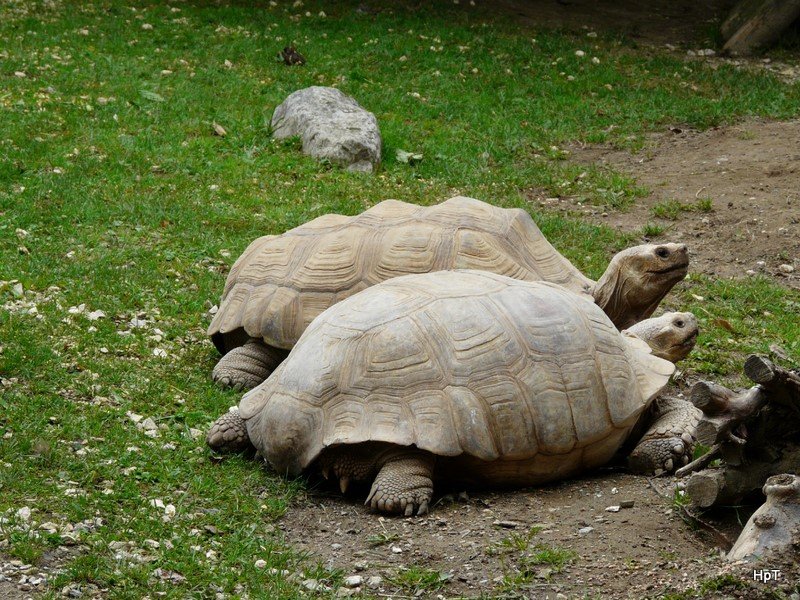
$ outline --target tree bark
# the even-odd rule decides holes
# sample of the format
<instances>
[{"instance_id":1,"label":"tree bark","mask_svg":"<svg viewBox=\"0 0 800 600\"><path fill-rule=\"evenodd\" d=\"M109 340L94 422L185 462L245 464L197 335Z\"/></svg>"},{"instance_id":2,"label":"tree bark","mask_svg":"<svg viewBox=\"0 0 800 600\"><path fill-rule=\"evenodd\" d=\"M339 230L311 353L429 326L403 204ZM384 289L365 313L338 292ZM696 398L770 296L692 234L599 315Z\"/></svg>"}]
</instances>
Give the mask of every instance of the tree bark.
<instances>
[{"instance_id":1,"label":"tree bark","mask_svg":"<svg viewBox=\"0 0 800 600\"><path fill-rule=\"evenodd\" d=\"M761 489L768 477L788 472L794 472L800 464L800 447L789 447L779 459L770 462L751 461L746 464L735 467L727 466L719 468L710 468L693 474L686 483L686 491L694 504L702 508L715 506L737 504L746 496Z\"/></svg>"},{"instance_id":2,"label":"tree bark","mask_svg":"<svg viewBox=\"0 0 800 600\"><path fill-rule=\"evenodd\" d=\"M743 0L734 9L729 18L723 25L723 31L730 31L740 24L729 36L723 48L723 52L734 55L748 55L759 49L767 47L777 39L800 15L800 0Z\"/></svg>"}]
</instances>

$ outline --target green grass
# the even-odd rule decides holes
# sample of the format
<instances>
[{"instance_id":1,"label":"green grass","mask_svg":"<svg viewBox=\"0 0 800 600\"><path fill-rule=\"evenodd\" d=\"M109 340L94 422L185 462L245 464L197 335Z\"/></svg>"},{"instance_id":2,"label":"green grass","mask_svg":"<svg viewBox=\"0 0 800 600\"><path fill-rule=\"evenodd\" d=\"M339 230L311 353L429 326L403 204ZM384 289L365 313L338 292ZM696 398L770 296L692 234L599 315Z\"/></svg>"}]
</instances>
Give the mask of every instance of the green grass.
<instances>
[{"instance_id":1,"label":"green grass","mask_svg":"<svg viewBox=\"0 0 800 600\"><path fill-rule=\"evenodd\" d=\"M676 220L682 212L695 212L707 213L713 211L713 200L709 198L699 198L696 202L686 203L673 199L665 201L655 204L652 208L652 215L655 217L670 220Z\"/></svg>"},{"instance_id":2,"label":"green grass","mask_svg":"<svg viewBox=\"0 0 800 600\"><path fill-rule=\"evenodd\" d=\"M578 167L563 158L570 142L605 142L633 148L669 122L704 128L755 115L771 118L797 117L800 89L766 74L684 64L679 57L658 50L634 48L611 37L521 30L515 22L491 21L477 9L442 2L416 11L388 2L377 15L356 13L358 2L289 4L120 2L8 1L0 5L0 117L0 377L0 513L31 507L31 523L56 522L58 539L35 528L3 524L4 553L35 563L62 537L78 544L51 590L76 582L112 589L115 599L161 594L173 597L255 594L276 598L296 598L303 576L336 585L342 573L326 571L291 546L273 526L306 486L265 472L259 462L237 458L211 462L198 434L239 396L213 387L208 376L218 356L205 336L210 307L218 302L229 266L254 237L285 230L326 212L354 214L387 197L430 205L460 192L501 205L528 208L552 243L589 276L599 277L612 253L639 239L531 208L524 192L532 188L620 207L644 193L628 178L600 169ZM710 376L738 374L744 354L780 340L795 359L800 355L797 296L765 279L730 282L694 277L679 286L665 304L697 312L704 330L687 368ZM348 173L303 157L296 140L276 142L268 132L272 111L291 91L313 84L337 85L378 116L384 140L384 164L375 177ZM306 67L286 68L274 55L291 42L309 59ZM146 436L127 413L153 418L159 427L157 439ZM424 154L414 165L396 161L397 149ZM150 504L156 500L175 507L174 515ZM735 335L716 324L721 318L734 325ZM153 577L154 567L182 578ZM214 135L213 122L225 128L227 136Z\"/></svg>"},{"instance_id":3,"label":"green grass","mask_svg":"<svg viewBox=\"0 0 800 600\"><path fill-rule=\"evenodd\" d=\"M402 591L412 595L420 595L426 592L432 592L445 586L451 577L436 570L435 570L414 565L400 569L388 580Z\"/></svg>"}]
</instances>

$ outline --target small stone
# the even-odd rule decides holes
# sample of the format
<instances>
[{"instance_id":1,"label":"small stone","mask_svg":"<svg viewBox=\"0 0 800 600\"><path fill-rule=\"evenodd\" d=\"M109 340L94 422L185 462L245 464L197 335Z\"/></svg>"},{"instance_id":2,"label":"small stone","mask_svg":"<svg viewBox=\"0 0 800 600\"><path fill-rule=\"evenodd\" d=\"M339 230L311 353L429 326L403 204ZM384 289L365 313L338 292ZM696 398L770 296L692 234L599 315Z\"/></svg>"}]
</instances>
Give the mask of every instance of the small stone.
<instances>
[{"instance_id":1,"label":"small stone","mask_svg":"<svg viewBox=\"0 0 800 600\"><path fill-rule=\"evenodd\" d=\"M593 531L595 529L592 527L588 526L586 527L580 528L578 531L579 534L584 535L589 533Z\"/></svg>"},{"instance_id":2,"label":"small stone","mask_svg":"<svg viewBox=\"0 0 800 600\"><path fill-rule=\"evenodd\" d=\"M605 511L608 512L616 513L620 511L621 506L619 505L613 505L605 508Z\"/></svg>"},{"instance_id":3,"label":"small stone","mask_svg":"<svg viewBox=\"0 0 800 600\"><path fill-rule=\"evenodd\" d=\"M255 561L254 566L255 568L259 569L263 569L266 567L267 563L264 559L259 559Z\"/></svg>"},{"instance_id":4,"label":"small stone","mask_svg":"<svg viewBox=\"0 0 800 600\"><path fill-rule=\"evenodd\" d=\"M512 529L517 527L520 525L518 522L509 520L497 520L499 521L494 521L493 525L503 528Z\"/></svg>"},{"instance_id":5,"label":"small stone","mask_svg":"<svg viewBox=\"0 0 800 600\"><path fill-rule=\"evenodd\" d=\"M619 506L624 509L633 508L634 506L634 500L626 500L620 502Z\"/></svg>"},{"instance_id":6,"label":"small stone","mask_svg":"<svg viewBox=\"0 0 800 600\"><path fill-rule=\"evenodd\" d=\"M788 264L780 264L778 268L780 272L784 273L785 274L789 274L794 272L794 268L792 265Z\"/></svg>"},{"instance_id":7,"label":"small stone","mask_svg":"<svg viewBox=\"0 0 800 600\"><path fill-rule=\"evenodd\" d=\"M344 578L343 582L344 586L349 588L353 588L361 586L364 582L364 578L360 575L352 575Z\"/></svg>"},{"instance_id":8,"label":"small stone","mask_svg":"<svg viewBox=\"0 0 800 600\"><path fill-rule=\"evenodd\" d=\"M335 551L339 550L342 548L342 544L337 543L333 543L332 545L331 543L331 549Z\"/></svg>"},{"instance_id":9,"label":"small stone","mask_svg":"<svg viewBox=\"0 0 800 600\"><path fill-rule=\"evenodd\" d=\"M303 587L304 587L310 591L317 591L321 586L319 581L315 579L307 579L302 582Z\"/></svg>"},{"instance_id":10,"label":"small stone","mask_svg":"<svg viewBox=\"0 0 800 600\"><path fill-rule=\"evenodd\" d=\"M148 418L144 420L141 424L141 428L147 431L157 430L158 426L152 418L148 417Z\"/></svg>"},{"instance_id":11,"label":"small stone","mask_svg":"<svg viewBox=\"0 0 800 600\"><path fill-rule=\"evenodd\" d=\"M376 589L380 587L383 583L383 579L380 575L376 575L368 578L366 583L368 588L372 589Z\"/></svg>"},{"instance_id":12,"label":"small stone","mask_svg":"<svg viewBox=\"0 0 800 600\"><path fill-rule=\"evenodd\" d=\"M16 511L17 518L24 522L29 521L31 516L31 510L28 506L24 506Z\"/></svg>"},{"instance_id":13,"label":"small stone","mask_svg":"<svg viewBox=\"0 0 800 600\"><path fill-rule=\"evenodd\" d=\"M395 546L397 545L391 547L391 549L392 553L399 554L403 552L402 548L399 546Z\"/></svg>"},{"instance_id":14,"label":"small stone","mask_svg":"<svg viewBox=\"0 0 800 600\"><path fill-rule=\"evenodd\" d=\"M577 50L575 53L575 56L580 57L582 57L581 58L585 56L585 52L581 50Z\"/></svg>"}]
</instances>

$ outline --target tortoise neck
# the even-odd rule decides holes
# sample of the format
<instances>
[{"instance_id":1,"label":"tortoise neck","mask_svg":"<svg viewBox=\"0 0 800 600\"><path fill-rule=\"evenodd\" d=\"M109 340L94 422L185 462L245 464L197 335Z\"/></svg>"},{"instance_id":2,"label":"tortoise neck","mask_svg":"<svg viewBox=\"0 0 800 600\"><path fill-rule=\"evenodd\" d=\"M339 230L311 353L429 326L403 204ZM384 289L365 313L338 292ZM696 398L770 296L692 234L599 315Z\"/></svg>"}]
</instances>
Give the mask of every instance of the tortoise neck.
<instances>
[{"instance_id":1,"label":"tortoise neck","mask_svg":"<svg viewBox=\"0 0 800 600\"><path fill-rule=\"evenodd\" d=\"M616 261L612 260L602 277L596 283L593 290L593 295L595 302L606 314L618 329L623 329L635 323L636 320L631 307L624 293L624 283L620 268Z\"/></svg>"}]
</instances>

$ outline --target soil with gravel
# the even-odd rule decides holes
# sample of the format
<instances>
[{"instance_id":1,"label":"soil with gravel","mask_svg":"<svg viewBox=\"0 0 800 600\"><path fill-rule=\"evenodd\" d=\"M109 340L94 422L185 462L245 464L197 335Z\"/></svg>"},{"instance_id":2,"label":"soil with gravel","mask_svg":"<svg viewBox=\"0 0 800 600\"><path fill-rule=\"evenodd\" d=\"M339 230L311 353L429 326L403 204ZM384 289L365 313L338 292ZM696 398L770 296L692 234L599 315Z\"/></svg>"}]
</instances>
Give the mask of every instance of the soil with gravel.
<instances>
[{"instance_id":1,"label":"soil with gravel","mask_svg":"<svg viewBox=\"0 0 800 600\"><path fill-rule=\"evenodd\" d=\"M720 554L738 534L728 517L723 523L693 523L673 500L675 481L669 478L651 479L611 469L582 478L524 491L451 494L440 498L427 517L395 518L372 515L361 503L365 490L343 497L334 490L317 490L290 508L278 525L290 543L331 568L341 569L346 577L361 576L362 586L375 594L393 597L491 598L651 598L698 589L704 581L712 581L698 598L766 598L779 589L791 593L800 573L798 565L767 564L758 568L781 569L782 580L776 584L753 582L753 565L727 563ZM411 575L421 568L441 574L421 585ZM551 564L542 551L565 555L565 565Z\"/></svg>"},{"instance_id":2,"label":"soil with gravel","mask_svg":"<svg viewBox=\"0 0 800 600\"><path fill-rule=\"evenodd\" d=\"M643 150L634 154L607 146L571 146L571 160L580 164L604 166L630 176L650 191L646 197L637 199L633 206L619 210L579 205L575 198L549 198L532 190L532 199L549 208L579 214L591 221L629 232L641 232L647 223L663 228L663 232L651 239L686 242L690 247L693 271L725 278L733 278L764 274L789 287L800 288L800 121L780 122L752 120L740 124L699 132L672 125L665 133L653 135ZM680 203L684 208L666 218L657 215L665 203ZM712 206L701 206L705 198Z\"/></svg>"}]
</instances>

